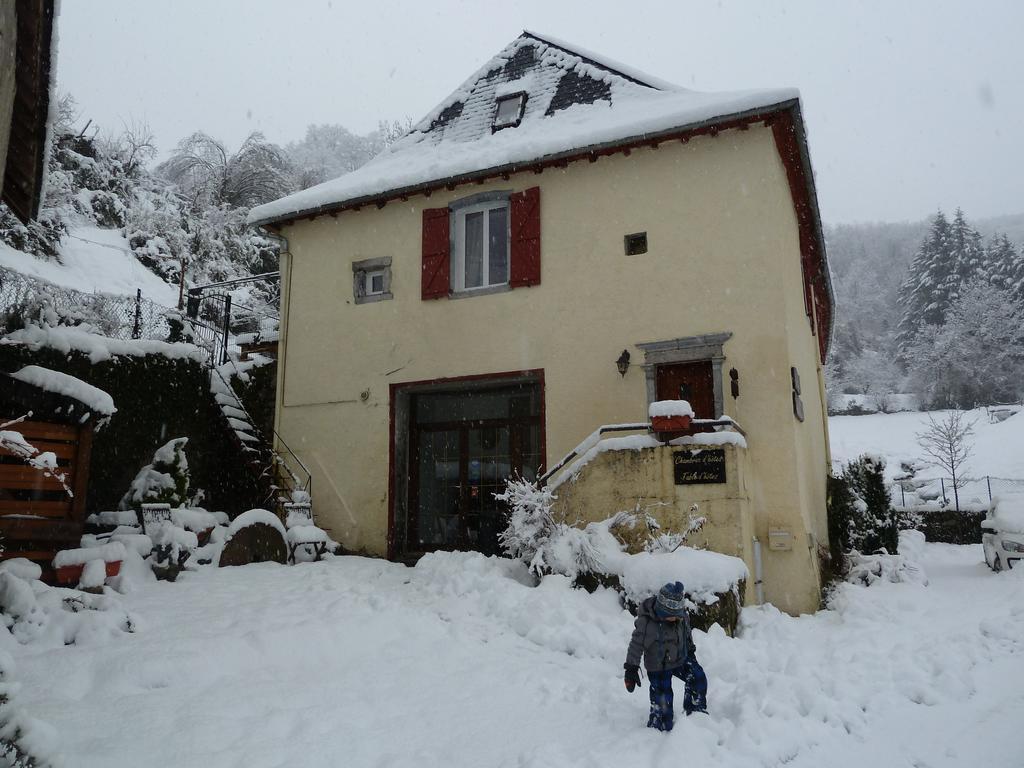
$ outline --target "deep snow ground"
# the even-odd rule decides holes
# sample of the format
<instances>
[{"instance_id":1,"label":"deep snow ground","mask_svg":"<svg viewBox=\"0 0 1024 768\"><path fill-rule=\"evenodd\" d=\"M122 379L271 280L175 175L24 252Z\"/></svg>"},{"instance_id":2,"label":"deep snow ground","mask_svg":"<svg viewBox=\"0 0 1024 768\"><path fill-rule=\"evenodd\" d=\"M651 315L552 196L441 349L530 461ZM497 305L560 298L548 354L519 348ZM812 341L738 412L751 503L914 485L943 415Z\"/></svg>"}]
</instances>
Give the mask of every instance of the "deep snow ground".
<instances>
[{"instance_id":1,"label":"deep snow ground","mask_svg":"<svg viewBox=\"0 0 1024 768\"><path fill-rule=\"evenodd\" d=\"M886 766L1024 765L1024 754L1017 738L1024 715L1024 570L992 575L983 564L980 547L927 546L924 563L931 585L841 586L833 610L793 619L769 607L745 610L742 639L696 632L697 651L710 677L710 718L683 718L668 736L646 729L647 689L628 695L621 684L622 661L632 622L609 591L587 596L557 576L529 589L513 564L468 553L427 558L415 569L375 560L347 558L287 568L270 564L184 574L179 584L154 583L122 598L138 622L138 632L96 645L40 649L27 646L16 651L23 708L57 728L68 766L571 766Z\"/></svg>"},{"instance_id":2,"label":"deep snow ground","mask_svg":"<svg viewBox=\"0 0 1024 768\"><path fill-rule=\"evenodd\" d=\"M80 291L134 296L137 289L141 289L144 297L163 305L173 307L177 305L178 289L170 285L140 263L130 251L128 243L119 230L80 225L72 230L61 242L59 259L43 259L18 251L0 242L0 265L33 277L37 277L62 286Z\"/></svg>"},{"instance_id":3,"label":"deep snow ground","mask_svg":"<svg viewBox=\"0 0 1024 768\"><path fill-rule=\"evenodd\" d=\"M915 435L928 429L928 412L909 411L890 414L874 414L858 416L833 416L829 418L830 445L833 463L840 466L866 452L886 456L889 476L899 473L901 461L921 460L924 455ZM990 424L985 408L977 408L966 413L967 420L973 423L972 454L963 469L963 476L977 478L987 476L1024 479L1024 410L1001 422ZM935 467L927 467L918 472L918 477L925 478L948 476L948 472ZM948 411L936 411L929 414L937 420L942 420Z\"/></svg>"}]
</instances>

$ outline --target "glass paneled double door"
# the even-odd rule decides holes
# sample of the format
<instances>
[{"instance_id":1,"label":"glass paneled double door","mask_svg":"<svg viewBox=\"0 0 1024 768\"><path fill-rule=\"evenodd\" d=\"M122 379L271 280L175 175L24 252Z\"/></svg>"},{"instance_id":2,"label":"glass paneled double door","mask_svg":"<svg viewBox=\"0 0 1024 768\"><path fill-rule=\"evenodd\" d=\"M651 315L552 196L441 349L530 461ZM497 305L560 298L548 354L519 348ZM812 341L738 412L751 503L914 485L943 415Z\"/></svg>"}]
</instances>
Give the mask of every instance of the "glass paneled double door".
<instances>
[{"instance_id":1,"label":"glass paneled double door","mask_svg":"<svg viewBox=\"0 0 1024 768\"><path fill-rule=\"evenodd\" d=\"M540 461L540 391L535 383L493 389L418 394L414 398L410 440L411 449L408 541L415 550L477 550L491 555L499 552L498 537L506 524L506 506L494 498L495 494L503 492L507 477L518 475L531 479L536 477Z\"/></svg>"}]
</instances>

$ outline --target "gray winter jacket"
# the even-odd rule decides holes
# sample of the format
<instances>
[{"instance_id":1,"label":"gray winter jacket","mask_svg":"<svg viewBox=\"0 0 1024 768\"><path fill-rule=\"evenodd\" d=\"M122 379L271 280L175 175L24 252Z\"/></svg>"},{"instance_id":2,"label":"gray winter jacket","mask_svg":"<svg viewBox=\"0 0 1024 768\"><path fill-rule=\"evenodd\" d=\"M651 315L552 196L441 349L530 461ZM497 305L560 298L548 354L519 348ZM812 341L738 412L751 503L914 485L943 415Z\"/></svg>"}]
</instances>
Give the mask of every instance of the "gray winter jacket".
<instances>
[{"instance_id":1,"label":"gray winter jacket","mask_svg":"<svg viewBox=\"0 0 1024 768\"><path fill-rule=\"evenodd\" d=\"M665 621L655 615L654 606L656 598L651 597L641 603L638 609L634 629L627 653L626 664L639 666L642 656L645 668L649 671L659 671L675 669L686 663L688 659L696 657L688 616L674 622Z\"/></svg>"}]
</instances>

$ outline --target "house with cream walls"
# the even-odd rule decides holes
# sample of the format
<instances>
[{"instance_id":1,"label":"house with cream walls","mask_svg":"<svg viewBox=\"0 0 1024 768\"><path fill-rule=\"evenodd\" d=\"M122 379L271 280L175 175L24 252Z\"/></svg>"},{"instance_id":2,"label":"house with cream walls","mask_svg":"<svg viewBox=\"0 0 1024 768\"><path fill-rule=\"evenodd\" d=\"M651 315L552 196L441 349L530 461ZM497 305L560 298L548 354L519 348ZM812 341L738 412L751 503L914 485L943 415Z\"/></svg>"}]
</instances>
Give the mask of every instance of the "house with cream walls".
<instances>
[{"instance_id":1,"label":"house with cream walls","mask_svg":"<svg viewBox=\"0 0 1024 768\"><path fill-rule=\"evenodd\" d=\"M313 475L313 514L348 549L408 562L435 549L472 549L496 554L506 511L494 497L512 473L553 482L550 469L582 456L579 444L603 425L646 424L650 402L685 398L708 428L706 437L628 442L628 450L608 450L558 482L575 519L596 519L632 498L657 498L669 517L695 498L709 510L709 546L743 557L763 585L746 591L748 603L763 598L790 612L814 610L819 600L819 549L827 545L826 486L829 461L822 364L828 352L833 301L799 97L793 89L706 94L683 89L549 37L525 31L381 155L353 173L253 209L249 221L282 237L282 318L275 430ZM720 460L722 480L689 482L680 462Z\"/></svg>"}]
</instances>

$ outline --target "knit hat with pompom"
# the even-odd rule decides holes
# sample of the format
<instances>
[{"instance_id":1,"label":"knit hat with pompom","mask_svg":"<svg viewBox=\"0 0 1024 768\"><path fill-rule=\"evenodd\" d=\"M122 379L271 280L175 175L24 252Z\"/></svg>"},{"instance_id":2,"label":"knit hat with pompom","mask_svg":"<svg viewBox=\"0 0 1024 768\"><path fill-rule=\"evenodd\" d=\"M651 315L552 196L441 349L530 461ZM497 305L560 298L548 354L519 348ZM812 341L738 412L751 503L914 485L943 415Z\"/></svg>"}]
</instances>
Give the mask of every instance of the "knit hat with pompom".
<instances>
[{"instance_id":1,"label":"knit hat with pompom","mask_svg":"<svg viewBox=\"0 0 1024 768\"><path fill-rule=\"evenodd\" d=\"M683 582L678 581L673 583L667 583L660 590L655 603L655 610L658 615L664 617L681 617L686 615L685 594Z\"/></svg>"}]
</instances>

